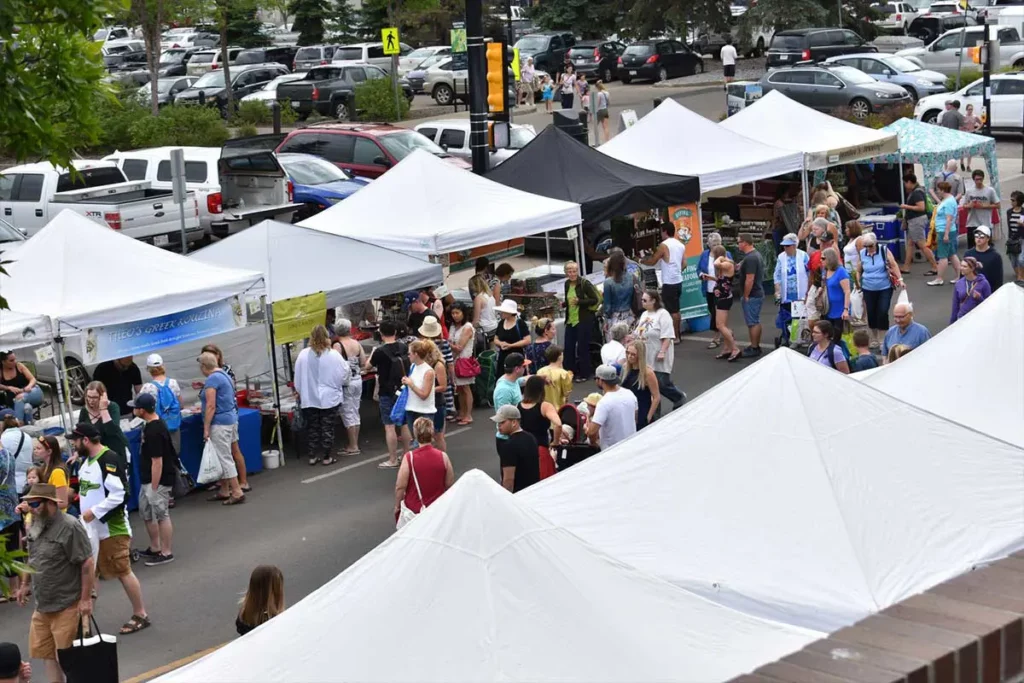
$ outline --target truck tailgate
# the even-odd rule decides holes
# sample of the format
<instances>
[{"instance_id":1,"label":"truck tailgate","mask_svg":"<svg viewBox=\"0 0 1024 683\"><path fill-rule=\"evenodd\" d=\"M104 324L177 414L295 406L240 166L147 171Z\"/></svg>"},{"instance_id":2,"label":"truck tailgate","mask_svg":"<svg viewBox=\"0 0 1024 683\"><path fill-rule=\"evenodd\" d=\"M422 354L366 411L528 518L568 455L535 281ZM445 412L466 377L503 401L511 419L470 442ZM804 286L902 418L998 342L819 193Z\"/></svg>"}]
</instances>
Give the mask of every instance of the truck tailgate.
<instances>
[{"instance_id":1,"label":"truck tailgate","mask_svg":"<svg viewBox=\"0 0 1024 683\"><path fill-rule=\"evenodd\" d=\"M150 191L158 195L144 198L107 204L97 202L81 203L55 203L55 208L73 210L98 223L106 225L131 237L162 246L168 244L170 240L156 239L170 234L179 235L181 227L180 217L182 209L173 200L171 192ZM202 231L198 216L198 208L194 192L188 191L184 206L186 232Z\"/></svg>"},{"instance_id":2,"label":"truck tailgate","mask_svg":"<svg viewBox=\"0 0 1024 683\"><path fill-rule=\"evenodd\" d=\"M279 84L277 91L277 99L293 102L312 102L312 96L315 83L311 81L294 81Z\"/></svg>"}]
</instances>

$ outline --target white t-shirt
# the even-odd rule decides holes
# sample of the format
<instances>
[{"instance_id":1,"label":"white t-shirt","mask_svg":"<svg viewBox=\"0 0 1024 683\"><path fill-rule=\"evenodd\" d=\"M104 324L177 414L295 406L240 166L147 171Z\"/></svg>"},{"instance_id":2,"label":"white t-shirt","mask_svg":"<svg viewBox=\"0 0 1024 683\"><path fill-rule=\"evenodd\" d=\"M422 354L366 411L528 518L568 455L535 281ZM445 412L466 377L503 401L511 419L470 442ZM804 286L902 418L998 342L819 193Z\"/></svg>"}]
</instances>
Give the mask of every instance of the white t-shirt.
<instances>
[{"instance_id":1,"label":"white t-shirt","mask_svg":"<svg viewBox=\"0 0 1024 683\"><path fill-rule=\"evenodd\" d=\"M727 44L721 48L720 56L721 62L723 66L735 65L737 60L737 49L732 45Z\"/></svg>"},{"instance_id":2,"label":"white t-shirt","mask_svg":"<svg viewBox=\"0 0 1024 683\"><path fill-rule=\"evenodd\" d=\"M423 414L432 414L436 412L436 405L434 393L430 393L426 399L420 398L410 385L409 389L406 410ZM425 376L428 371L432 369L426 362L423 362L412 366L412 373L410 378L414 385L422 390L425 380Z\"/></svg>"},{"instance_id":3,"label":"white t-shirt","mask_svg":"<svg viewBox=\"0 0 1024 683\"><path fill-rule=\"evenodd\" d=\"M671 316L665 308L661 308L654 312L646 311L641 315L636 328L636 334L644 340L646 347L647 364L656 372L664 372L671 373L673 365L674 355L671 345L663 360L657 360L657 355L661 348L661 340L666 339L675 339L674 325Z\"/></svg>"},{"instance_id":4,"label":"white t-shirt","mask_svg":"<svg viewBox=\"0 0 1024 683\"><path fill-rule=\"evenodd\" d=\"M630 390L620 387L617 391L606 392L598 403L592 420L600 426L599 433L600 447L604 450L627 438L636 432L636 415L638 404L636 397Z\"/></svg>"},{"instance_id":5,"label":"white t-shirt","mask_svg":"<svg viewBox=\"0 0 1024 683\"><path fill-rule=\"evenodd\" d=\"M179 385L175 379L167 379L161 384L166 383L172 393L178 400L181 404L181 393ZM145 383L139 393L147 393L151 394L156 398L159 394L156 384L156 380L150 380L152 381Z\"/></svg>"},{"instance_id":6,"label":"white t-shirt","mask_svg":"<svg viewBox=\"0 0 1024 683\"><path fill-rule=\"evenodd\" d=\"M602 363L608 365L619 365L623 364L625 360L626 350L623 344L615 340L611 340L603 345L601 349L601 355Z\"/></svg>"},{"instance_id":7,"label":"white t-shirt","mask_svg":"<svg viewBox=\"0 0 1024 683\"><path fill-rule=\"evenodd\" d=\"M494 310L495 304L495 300L490 294L480 293L476 297L484 296L484 301L479 318L477 322L480 327L485 333L490 334L496 330L498 321Z\"/></svg>"},{"instance_id":8,"label":"white t-shirt","mask_svg":"<svg viewBox=\"0 0 1024 683\"><path fill-rule=\"evenodd\" d=\"M15 460L15 474L16 486L18 494L24 488L27 472L33 465L33 459L32 452L34 439L19 428L13 427L4 430L0 438L0 444Z\"/></svg>"},{"instance_id":9,"label":"white t-shirt","mask_svg":"<svg viewBox=\"0 0 1024 683\"><path fill-rule=\"evenodd\" d=\"M670 284L680 284L682 281L682 266L685 250L684 244L674 237L666 239L662 244L666 246L668 253L668 262L663 259L658 261L661 273L661 281L663 285Z\"/></svg>"}]
</instances>

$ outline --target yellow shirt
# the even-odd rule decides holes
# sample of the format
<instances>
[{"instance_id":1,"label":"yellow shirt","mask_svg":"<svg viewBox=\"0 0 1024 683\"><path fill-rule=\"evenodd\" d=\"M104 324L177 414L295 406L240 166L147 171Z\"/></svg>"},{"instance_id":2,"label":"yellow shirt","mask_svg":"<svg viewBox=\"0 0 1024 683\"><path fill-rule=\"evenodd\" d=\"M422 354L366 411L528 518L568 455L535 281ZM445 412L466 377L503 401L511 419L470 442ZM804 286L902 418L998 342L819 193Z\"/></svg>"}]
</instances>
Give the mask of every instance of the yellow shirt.
<instances>
[{"instance_id":1,"label":"yellow shirt","mask_svg":"<svg viewBox=\"0 0 1024 683\"><path fill-rule=\"evenodd\" d=\"M544 400L550 403L557 409L566 404L573 387L573 372L551 366L546 366L537 372L538 376L543 377L546 381Z\"/></svg>"},{"instance_id":2,"label":"yellow shirt","mask_svg":"<svg viewBox=\"0 0 1024 683\"><path fill-rule=\"evenodd\" d=\"M56 488L66 487L69 485L66 473L62 468L55 468L51 473L48 480L48 484L52 485Z\"/></svg>"}]
</instances>

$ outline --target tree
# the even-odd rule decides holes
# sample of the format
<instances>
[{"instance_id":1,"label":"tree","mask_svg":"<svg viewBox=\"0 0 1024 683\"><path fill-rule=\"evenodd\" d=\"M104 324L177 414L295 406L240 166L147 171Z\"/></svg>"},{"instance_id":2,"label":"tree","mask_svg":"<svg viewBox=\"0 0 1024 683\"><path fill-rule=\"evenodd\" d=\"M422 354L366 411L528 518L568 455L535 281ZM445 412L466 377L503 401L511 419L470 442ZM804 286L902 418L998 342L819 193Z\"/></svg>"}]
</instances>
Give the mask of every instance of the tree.
<instances>
[{"instance_id":1,"label":"tree","mask_svg":"<svg viewBox=\"0 0 1024 683\"><path fill-rule=\"evenodd\" d=\"M0 100L0 146L19 161L42 158L67 167L76 148L99 135L101 122L91 105L96 91L104 87L101 79L105 75L99 43L91 40L91 36L104 25L104 17L124 12L126 7L117 0L1 0L0 5ZM57 112L68 112L71 126L58 123Z\"/></svg>"},{"instance_id":2,"label":"tree","mask_svg":"<svg viewBox=\"0 0 1024 683\"><path fill-rule=\"evenodd\" d=\"M281 25L286 23L290 12L291 0L260 0L260 8L268 11L275 12L280 16Z\"/></svg>"},{"instance_id":3,"label":"tree","mask_svg":"<svg viewBox=\"0 0 1024 683\"><path fill-rule=\"evenodd\" d=\"M619 27L618 14L619 3L615 0L546 0L533 6L530 16L545 30L571 30L583 38L604 38L616 32Z\"/></svg>"},{"instance_id":4,"label":"tree","mask_svg":"<svg viewBox=\"0 0 1024 683\"><path fill-rule=\"evenodd\" d=\"M722 27L727 26L731 15L728 0L636 0L626 15L626 32L638 38L647 38L654 35L665 34L680 36L685 36L692 27Z\"/></svg>"},{"instance_id":5,"label":"tree","mask_svg":"<svg viewBox=\"0 0 1024 683\"><path fill-rule=\"evenodd\" d=\"M347 0L336 0L329 17L327 28L331 40L346 42L356 41L360 36L360 25L361 19L359 11Z\"/></svg>"},{"instance_id":6,"label":"tree","mask_svg":"<svg viewBox=\"0 0 1024 683\"><path fill-rule=\"evenodd\" d=\"M299 33L298 41L299 45L312 45L323 42L325 28L324 26L329 14L329 6L322 0L292 0L288 10L294 15L293 31Z\"/></svg>"},{"instance_id":7,"label":"tree","mask_svg":"<svg viewBox=\"0 0 1024 683\"><path fill-rule=\"evenodd\" d=\"M163 0L132 0L131 4L130 19L132 24L140 26L143 32L146 52L147 68L150 78L151 111L154 116L159 114L157 73L159 66L161 31L163 20Z\"/></svg>"}]
</instances>

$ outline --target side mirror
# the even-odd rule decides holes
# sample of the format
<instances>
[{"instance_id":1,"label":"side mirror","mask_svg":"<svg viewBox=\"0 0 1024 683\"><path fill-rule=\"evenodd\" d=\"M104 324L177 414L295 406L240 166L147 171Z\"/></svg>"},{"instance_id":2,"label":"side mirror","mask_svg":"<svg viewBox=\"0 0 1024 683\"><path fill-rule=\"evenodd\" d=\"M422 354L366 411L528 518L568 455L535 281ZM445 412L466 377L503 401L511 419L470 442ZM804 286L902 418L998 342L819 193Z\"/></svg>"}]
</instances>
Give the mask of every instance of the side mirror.
<instances>
[{"instance_id":1,"label":"side mirror","mask_svg":"<svg viewBox=\"0 0 1024 683\"><path fill-rule=\"evenodd\" d=\"M391 162L387 158L383 156L379 156L374 158L372 163L375 165L389 167L391 166Z\"/></svg>"},{"instance_id":2,"label":"side mirror","mask_svg":"<svg viewBox=\"0 0 1024 683\"><path fill-rule=\"evenodd\" d=\"M884 75L888 77L893 75L893 73L892 71L888 69L885 69L882 71L883 75Z\"/></svg>"},{"instance_id":3,"label":"side mirror","mask_svg":"<svg viewBox=\"0 0 1024 683\"><path fill-rule=\"evenodd\" d=\"M446 143L441 143L439 146L445 151L447 152L448 150L448 144Z\"/></svg>"}]
</instances>

